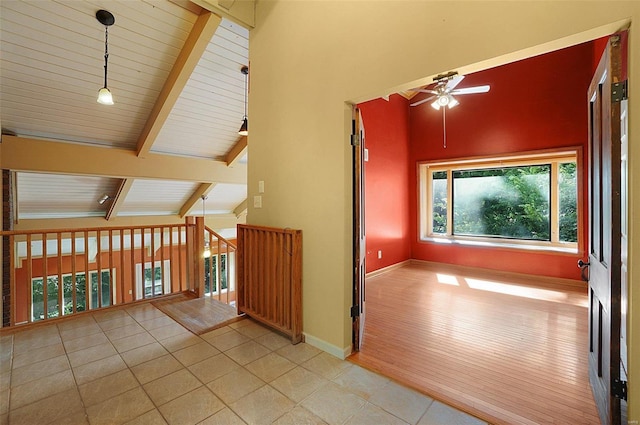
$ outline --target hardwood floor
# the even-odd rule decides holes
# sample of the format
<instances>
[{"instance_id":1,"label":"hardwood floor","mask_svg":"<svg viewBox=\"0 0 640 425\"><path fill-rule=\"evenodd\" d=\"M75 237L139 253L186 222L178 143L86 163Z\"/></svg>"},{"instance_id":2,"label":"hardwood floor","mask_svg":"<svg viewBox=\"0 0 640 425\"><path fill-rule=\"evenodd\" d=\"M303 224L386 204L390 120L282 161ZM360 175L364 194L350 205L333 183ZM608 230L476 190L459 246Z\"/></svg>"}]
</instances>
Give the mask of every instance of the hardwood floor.
<instances>
[{"instance_id":1,"label":"hardwood floor","mask_svg":"<svg viewBox=\"0 0 640 425\"><path fill-rule=\"evenodd\" d=\"M502 274L492 274L459 268L413 263L369 279L366 283L366 317L362 350L350 357L353 362L386 375L491 423L502 424L599 424L589 382L587 361L588 333L586 286L550 282L546 279L515 278Z\"/></svg>"},{"instance_id":2,"label":"hardwood floor","mask_svg":"<svg viewBox=\"0 0 640 425\"><path fill-rule=\"evenodd\" d=\"M216 300L210 297L195 298L185 294L181 294L173 297L151 302L153 305L179 323L184 327L197 335L199 335L224 326L244 318L244 314L238 316L236 307Z\"/></svg>"}]
</instances>

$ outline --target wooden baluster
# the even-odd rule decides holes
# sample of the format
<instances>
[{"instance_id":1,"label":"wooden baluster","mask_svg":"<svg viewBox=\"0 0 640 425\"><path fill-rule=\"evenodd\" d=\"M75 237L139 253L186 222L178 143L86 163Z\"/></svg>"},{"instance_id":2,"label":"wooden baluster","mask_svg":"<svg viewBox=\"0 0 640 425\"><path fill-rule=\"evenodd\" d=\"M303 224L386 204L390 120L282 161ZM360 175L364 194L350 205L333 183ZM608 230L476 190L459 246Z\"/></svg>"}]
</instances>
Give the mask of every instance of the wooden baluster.
<instances>
[{"instance_id":1,"label":"wooden baluster","mask_svg":"<svg viewBox=\"0 0 640 425\"><path fill-rule=\"evenodd\" d=\"M141 273L140 277L141 285L141 293L142 299L146 299L145 276L145 263L146 259L145 252L145 230L144 226L141 230L141 245L140 249L141 255Z\"/></svg>"},{"instance_id":2,"label":"wooden baluster","mask_svg":"<svg viewBox=\"0 0 640 425\"><path fill-rule=\"evenodd\" d=\"M285 321L286 317L284 305L285 305L286 294L284 274L284 271L288 265L279 262L276 271L276 293L279 294L277 301L276 308L277 313L276 318L277 323L282 326L286 326ZM278 235L276 248L279 256L283 256L286 255L283 244L284 238L282 234Z\"/></svg>"},{"instance_id":3,"label":"wooden baluster","mask_svg":"<svg viewBox=\"0 0 640 425\"><path fill-rule=\"evenodd\" d=\"M178 229L178 248L179 246L178 255L179 280L179 288L180 292L185 291L184 287L183 268L184 264L183 263L183 253L182 232L182 228L184 227L186 233L186 226L180 226Z\"/></svg>"},{"instance_id":4,"label":"wooden baluster","mask_svg":"<svg viewBox=\"0 0 640 425\"><path fill-rule=\"evenodd\" d=\"M129 250L130 256L130 263L131 267L130 269L131 283L132 301L136 301L138 299L135 268L135 227L130 230L130 246Z\"/></svg>"},{"instance_id":5,"label":"wooden baluster","mask_svg":"<svg viewBox=\"0 0 640 425\"><path fill-rule=\"evenodd\" d=\"M56 235L57 239L57 250L58 288L58 317L63 316L64 312L64 299L63 295L64 289L62 271L62 235L59 231Z\"/></svg>"},{"instance_id":6,"label":"wooden baluster","mask_svg":"<svg viewBox=\"0 0 640 425\"><path fill-rule=\"evenodd\" d=\"M97 279L97 308L103 307L102 294L102 255L101 230L96 230L96 243L97 249L96 257Z\"/></svg>"},{"instance_id":7,"label":"wooden baluster","mask_svg":"<svg viewBox=\"0 0 640 425\"><path fill-rule=\"evenodd\" d=\"M33 280L32 271L32 249L31 245L32 241L32 234L27 234L26 244L27 252L26 257L27 275L27 279L28 285L31 285L31 289L33 286L32 278ZM28 303L28 313L29 311L28 321L31 322L34 320L33 313L33 299L31 296L31 300Z\"/></svg>"},{"instance_id":8,"label":"wooden baluster","mask_svg":"<svg viewBox=\"0 0 640 425\"><path fill-rule=\"evenodd\" d=\"M226 281L227 285L226 292L226 304L229 304L229 295L231 287L230 286L231 282L230 281L230 262L229 249L229 245L227 242L226 247L226 265L225 269L226 273Z\"/></svg>"},{"instance_id":9,"label":"wooden baluster","mask_svg":"<svg viewBox=\"0 0 640 425\"><path fill-rule=\"evenodd\" d=\"M164 236L165 228L161 226L160 231L160 257L161 279L162 284L161 282L162 287L161 288L161 293L165 295L166 295L165 290L165 280L164 255Z\"/></svg>"},{"instance_id":10,"label":"wooden baluster","mask_svg":"<svg viewBox=\"0 0 640 425\"><path fill-rule=\"evenodd\" d=\"M72 301L72 313L76 314L77 310L77 299L76 268L76 242L75 238L76 233L71 231L70 235L71 243L71 279Z\"/></svg>"},{"instance_id":11,"label":"wooden baluster","mask_svg":"<svg viewBox=\"0 0 640 425\"><path fill-rule=\"evenodd\" d=\"M108 241L109 246L108 253L108 264L109 286L109 305L113 305L116 301L114 292L115 288L114 281L115 275L114 277L113 256L113 230L109 229L108 233L109 243Z\"/></svg>"},{"instance_id":12,"label":"wooden baluster","mask_svg":"<svg viewBox=\"0 0 640 425\"><path fill-rule=\"evenodd\" d=\"M292 332L292 342L296 344L302 341L302 237L300 231L295 231L290 237L292 241L291 246L289 260L292 272L289 282L291 282L292 302L291 312L292 324L291 328Z\"/></svg>"},{"instance_id":13,"label":"wooden baluster","mask_svg":"<svg viewBox=\"0 0 640 425\"><path fill-rule=\"evenodd\" d=\"M222 289L222 273L221 271L222 267L221 246L221 242L219 238L217 238L215 258L216 258L216 287L218 298L220 301L220 296Z\"/></svg>"},{"instance_id":14,"label":"wooden baluster","mask_svg":"<svg viewBox=\"0 0 640 425\"><path fill-rule=\"evenodd\" d=\"M16 322L16 311L17 305L16 292L15 269L15 258L16 254L15 243L15 237L13 234L9 236L9 246L10 250L9 255L10 263L9 261L10 275L10 303L11 307L10 312L10 326L15 326ZM29 321L31 321L32 314L31 311L31 302L29 302L28 315L29 313ZM27 242L27 250L29 250L29 242Z\"/></svg>"},{"instance_id":15,"label":"wooden baluster","mask_svg":"<svg viewBox=\"0 0 640 425\"><path fill-rule=\"evenodd\" d=\"M91 282L89 268L89 234L86 229L84 232L84 259L85 281L85 310L89 311L92 307L90 303Z\"/></svg>"},{"instance_id":16,"label":"wooden baluster","mask_svg":"<svg viewBox=\"0 0 640 425\"><path fill-rule=\"evenodd\" d=\"M175 274L174 264L174 245L173 230L173 226L169 226L169 257L170 271L171 293L176 292L174 288L174 284L175 280L174 278Z\"/></svg>"},{"instance_id":17,"label":"wooden baluster","mask_svg":"<svg viewBox=\"0 0 640 425\"><path fill-rule=\"evenodd\" d=\"M120 274L119 278L120 286L119 284L120 289L119 293L118 302L119 304L126 303L125 294L125 286L124 282L125 272L125 259L124 238L124 234L125 230L120 228L119 233L119 246L120 268Z\"/></svg>"},{"instance_id":18,"label":"wooden baluster","mask_svg":"<svg viewBox=\"0 0 640 425\"><path fill-rule=\"evenodd\" d=\"M42 237L42 264L43 286L43 296L44 320L48 320L48 278L47 280L48 273L47 268L48 264L47 257L47 234L43 232ZM32 284L31 277L28 281ZM30 265L32 260L29 260Z\"/></svg>"}]
</instances>

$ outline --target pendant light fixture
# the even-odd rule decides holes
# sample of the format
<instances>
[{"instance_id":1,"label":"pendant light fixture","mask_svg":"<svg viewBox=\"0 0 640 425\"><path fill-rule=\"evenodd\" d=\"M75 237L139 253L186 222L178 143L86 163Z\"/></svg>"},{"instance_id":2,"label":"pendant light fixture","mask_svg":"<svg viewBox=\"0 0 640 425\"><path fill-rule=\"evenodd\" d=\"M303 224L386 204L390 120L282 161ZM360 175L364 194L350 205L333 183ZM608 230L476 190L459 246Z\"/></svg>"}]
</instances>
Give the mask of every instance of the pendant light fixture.
<instances>
[{"instance_id":1,"label":"pendant light fixture","mask_svg":"<svg viewBox=\"0 0 640 425\"><path fill-rule=\"evenodd\" d=\"M104 68L104 87L99 90L97 102L106 105L112 105L114 104L112 95L107 86L108 53L108 27L115 23L115 18L108 10L98 10L96 13L96 18L101 24L105 26L105 52L104 57L105 61Z\"/></svg>"},{"instance_id":2,"label":"pendant light fixture","mask_svg":"<svg viewBox=\"0 0 640 425\"><path fill-rule=\"evenodd\" d=\"M205 240L203 255L204 258L208 258L211 257L211 252L209 242L208 240ZM201 194L203 213L203 220L204 222L205 214L205 201L207 198L207 196Z\"/></svg>"},{"instance_id":3,"label":"pendant light fixture","mask_svg":"<svg viewBox=\"0 0 640 425\"><path fill-rule=\"evenodd\" d=\"M244 113L242 123L240 128L238 134L242 136L248 136L248 124L247 107L247 103L248 77L249 69L247 66L243 66L241 69L242 74L244 74L245 78L244 102Z\"/></svg>"}]
</instances>

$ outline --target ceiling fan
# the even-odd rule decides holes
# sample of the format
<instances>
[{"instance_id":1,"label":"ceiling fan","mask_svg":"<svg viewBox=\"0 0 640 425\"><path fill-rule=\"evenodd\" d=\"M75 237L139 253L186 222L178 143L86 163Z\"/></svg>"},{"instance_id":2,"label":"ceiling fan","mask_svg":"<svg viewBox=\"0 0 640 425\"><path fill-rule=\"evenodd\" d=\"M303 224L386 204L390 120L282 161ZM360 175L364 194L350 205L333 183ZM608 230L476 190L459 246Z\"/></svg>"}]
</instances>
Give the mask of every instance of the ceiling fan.
<instances>
[{"instance_id":1,"label":"ceiling fan","mask_svg":"<svg viewBox=\"0 0 640 425\"><path fill-rule=\"evenodd\" d=\"M417 106L430 101L435 100L430 104L434 109L438 110L442 109L443 125L443 147L446 148L446 110L448 106L449 110L460 103L453 95L460 95L480 93L485 93L490 90L490 86L486 85L455 89L458 85L465 77L454 71L448 73L439 75L433 78L437 85L432 89L415 89L411 91L431 94L432 96L426 98L409 105L412 106Z\"/></svg>"},{"instance_id":2,"label":"ceiling fan","mask_svg":"<svg viewBox=\"0 0 640 425\"><path fill-rule=\"evenodd\" d=\"M450 72L448 73L439 75L433 78L437 85L432 89L415 89L411 91L431 94L432 96L426 98L409 105L412 106L417 106L435 99L431 104L434 109L438 110L442 107L452 108L460 103L453 95L462 95L480 93L485 93L490 90L490 86L486 85L462 88L455 89L465 77L462 75L458 75L457 72Z\"/></svg>"}]
</instances>

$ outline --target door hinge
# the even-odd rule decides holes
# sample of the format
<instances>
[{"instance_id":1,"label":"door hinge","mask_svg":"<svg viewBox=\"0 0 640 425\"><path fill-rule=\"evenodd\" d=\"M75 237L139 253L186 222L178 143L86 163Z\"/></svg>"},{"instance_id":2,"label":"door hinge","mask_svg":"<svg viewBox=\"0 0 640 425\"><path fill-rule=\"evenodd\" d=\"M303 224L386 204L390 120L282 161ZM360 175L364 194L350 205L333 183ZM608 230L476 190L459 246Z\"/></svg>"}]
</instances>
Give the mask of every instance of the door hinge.
<instances>
[{"instance_id":1,"label":"door hinge","mask_svg":"<svg viewBox=\"0 0 640 425\"><path fill-rule=\"evenodd\" d=\"M354 146L359 146L360 142L360 138L358 134L352 134L351 137L351 145Z\"/></svg>"},{"instance_id":2,"label":"door hinge","mask_svg":"<svg viewBox=\"0 0 640 425\"><path fill-rule=\"evenodd\" d=\"M355 305L351 307L351 317L354 318L358 317L360 314L360 310L359 305Z\"/></svg>"},{"instance_id":3,"label":"door hinge","mask_svg":"<svg viewBox=\"0 0 640 425\"><path fill-rule=\"evenodd\" d=\"M612 83L611 90L611 98L614 103L620 102L628 98L628 79L620 82Z\"/></svg>"},{"instance_id":4,"label":"door hinge","mask_svg":"<svg viewBox=\"0 0 640 425\"><path fill-rule=\"evenodd\" d=\"M627 381L622 380L618 379L614 379L612 383L612 392L615 397L620 399L627 400Z\"/></svg>"}]
</instances>

